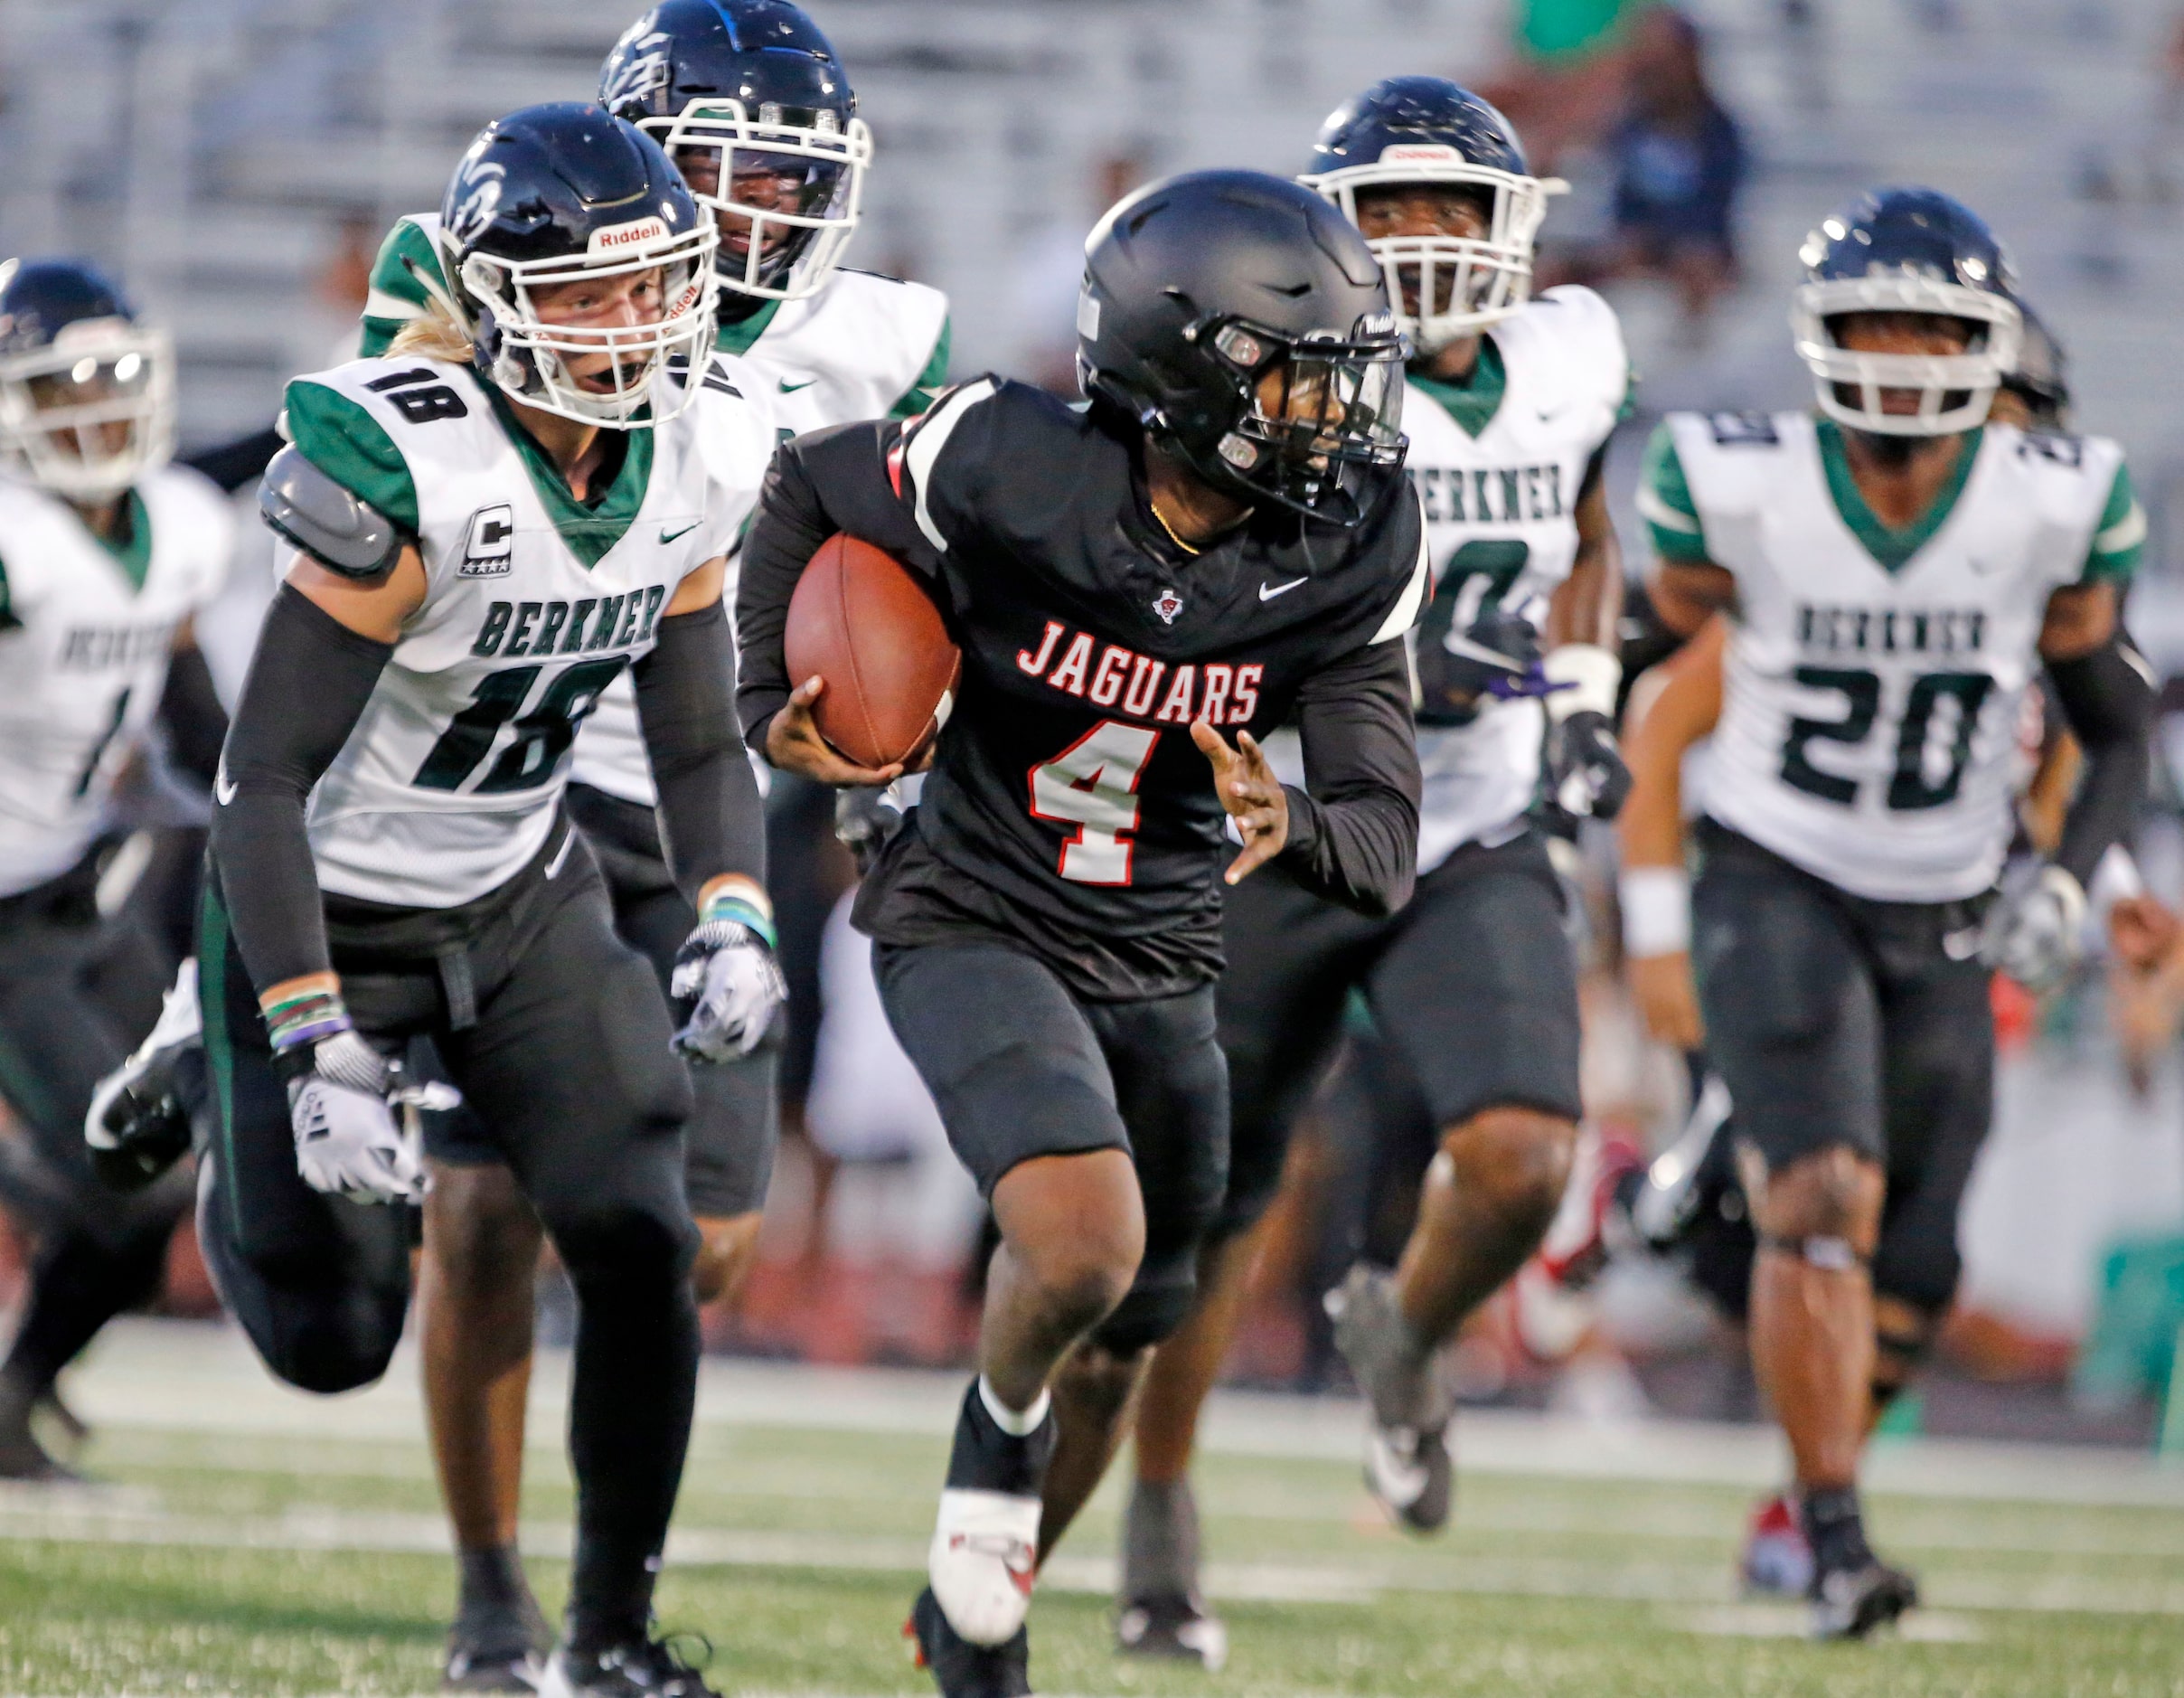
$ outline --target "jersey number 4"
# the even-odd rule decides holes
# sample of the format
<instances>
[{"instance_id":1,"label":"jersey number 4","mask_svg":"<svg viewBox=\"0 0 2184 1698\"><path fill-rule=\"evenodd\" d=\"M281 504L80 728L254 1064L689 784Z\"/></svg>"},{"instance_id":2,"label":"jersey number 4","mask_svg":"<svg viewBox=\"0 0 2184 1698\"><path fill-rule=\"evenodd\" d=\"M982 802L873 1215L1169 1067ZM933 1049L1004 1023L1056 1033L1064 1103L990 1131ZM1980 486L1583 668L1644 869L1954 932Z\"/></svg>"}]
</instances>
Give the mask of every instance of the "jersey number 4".
<instances>
[{"instance_id":1,"label":"jersey number 4","mask_svg":"<svg viewBox=\"0 0 2184 1698\"><path fill-rule=\"evenodd\" d=\"M515 717L544 668L534 665L496 670L479 681L469 704L456 715L428 754L412 781L419 788L458 790L487 757L503 726L513 721L515 736L475 788L475 794L498 793L532 788L548 782L572 745L579 723L594 710L601 694L626 664L626 655L574 664L556 674L530 714Z\"/></svg>"},{"instance_id":2,"label":"jersey number 4","mask_svg":"<svg viewBox=\"0 0 2184 1698\"><path fill-rule=\"evenodd\" d=\"M1887 790L1887 806L1893 811L1914 811L1946 806L1956 798L1971 756L1978 719L1995 680L1985 673L1934 673L1918 677L1912 684L1898 724L1894 768ZM1859 788L1855 780L1814 768L1807 754L1814 740L1859 746L1870 735L1879 713L1883 682L1872 671L1803 666L1793 674L1800 686L1840 693L1849 710L1841 720L1793 719L1783 750L1783 781L1799 790L1846 807L1855 805ZM1937 768L1929 755L1944 700L1954 703L1953 726Z\"/></svg>"},{"instance_id":3,"label":"jersey number 4","mask_svg":"<svg viewBox=\"0 0 2184 1698\"><path fill-rule=\"evenodd\" d=\"M1074 882L1111 887L1130 883L1134 846L1128 835L1139 824L1140 811L1136 790L1162 734L1146 728L1105 720L1052 759L1032 768L1029 774L1030 812L1039 819L1078 825L1078 829L1064 842L1058 864L1060 877Z\"/></svg>"}]
</instances>

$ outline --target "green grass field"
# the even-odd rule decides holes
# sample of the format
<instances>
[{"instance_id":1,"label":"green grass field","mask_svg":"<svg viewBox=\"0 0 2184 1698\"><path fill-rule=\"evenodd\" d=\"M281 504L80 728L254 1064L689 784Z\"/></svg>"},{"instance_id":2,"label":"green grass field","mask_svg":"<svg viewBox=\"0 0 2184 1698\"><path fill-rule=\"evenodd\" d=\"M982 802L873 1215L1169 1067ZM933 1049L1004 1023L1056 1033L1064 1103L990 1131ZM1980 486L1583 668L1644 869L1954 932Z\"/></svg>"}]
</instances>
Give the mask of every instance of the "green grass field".
<instances>
[{"instance_id":1,"label":"green grass field","mask_svg":"<svg viewBox=\"0 0 2184 1698\"><path fill-rule=\"evenodd\" d=\"M1569 1698L2023 1694L2025 1698L2184 1695L2184 1491L2149 1470L2143 1494L2110 1483L2080 1503L2037 1478L2023 1498L1902 1492L1876 1498L1877 1534L1922 1575L1931 1603L1904 1637L1858 1647L1801 1643L1795 1610L1735 1602L1728 1572L1748 1489L1735 1482L1518 1472L1502 1458L1464 1476L1457 1528L1445 1540L1415 1544L1374 1519L1348 1462L1262 1438L1209 1457L1200 1482L1215 1588L1232 1628L1233 1660L1219 1677L1115 1659L1106 1604L1116 1501L1111 1481L1043 1589L1033 1617L1035 1680L1050 1693L1569 1694ZM239 1379L231 1349L203 1379L178 1370L174 1335L131 1368L135 1335L111 1344L80 1399L102 1430L86 1462L102 1483L92 1490L0 1492L0 1694L428 1693L453 1590L425 1448L416 1436L405 1362L370 1399L315 1405ZM714 1642L713 1681L729 1693L862 1694L928 1693L897 1637L921 1558L944 1451L945 1385L920 1386L912 1405L859 1404L833 1380L811 1384L823 1429L781 1422L800 1382L776 1373L750 1425L710 1389L661 1599L662 1619ZM554 1449L551 1385L542 1388L526 1507L541 1552L566 1550L570 1491ZM541 1553L532 1567L551 1608L564 1581L563 1563Z\"/></svg>"}]
</instances>

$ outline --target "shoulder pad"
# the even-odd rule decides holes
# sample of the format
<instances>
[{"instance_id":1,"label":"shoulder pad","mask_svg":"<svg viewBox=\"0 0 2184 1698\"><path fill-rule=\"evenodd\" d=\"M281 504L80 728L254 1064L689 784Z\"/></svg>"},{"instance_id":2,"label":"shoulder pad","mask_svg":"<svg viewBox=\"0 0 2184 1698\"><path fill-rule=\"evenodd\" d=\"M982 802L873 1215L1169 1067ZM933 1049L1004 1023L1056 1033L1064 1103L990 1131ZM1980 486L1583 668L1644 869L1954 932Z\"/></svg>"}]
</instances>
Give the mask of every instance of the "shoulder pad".
<instances>
[{"instance_id":1,"label":"shoulder pad","mask_svg":"<svg viewBox=\"0 0 2184 1698\"><path fill-rule=\"evenodd\" d=\"M401 528L323 471L293 445L273 457L259 486L260 516L273 531L335 572L357 578L373 577L393 567L405 541Z\"/></svg>"}]
</instances>

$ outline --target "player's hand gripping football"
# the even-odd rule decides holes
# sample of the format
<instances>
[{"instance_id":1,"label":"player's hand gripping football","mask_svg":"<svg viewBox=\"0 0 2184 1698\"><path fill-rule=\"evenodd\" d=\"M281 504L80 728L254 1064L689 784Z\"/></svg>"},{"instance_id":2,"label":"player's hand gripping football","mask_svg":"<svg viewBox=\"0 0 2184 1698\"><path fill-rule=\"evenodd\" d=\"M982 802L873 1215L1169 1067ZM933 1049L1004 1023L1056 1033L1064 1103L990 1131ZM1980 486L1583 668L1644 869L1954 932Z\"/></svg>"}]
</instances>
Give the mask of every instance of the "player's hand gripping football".
<instances>
[{"instance_id":1,"label":"player's hand gripping football","mask_svg":"<svg viewBox=\"0 0 2184 1698\"><path fill-rule=\"evenodd\" d=\"M1235 749L1209 723L1202 719L1191 726L1192 740L1213 766L1217 792L1244 845L1225 873L1226 883L1233 886L1279 852L1286 842L1288 825L1287 796L1259 746L1247 731L1239 731Z\"/></svg>"},{"instance_id":2,"label":"player's hand gripping football","mask_svg":"<svg viewBox=\"0 0 2184 1698\"><path fill-rule=\"evenodd\" d=\"M732 891L710 897L701 910L701 921L679 950L670 983L671 995L689 1008L687 1020L673 1039L675 1051L702 1063L721 1063L746 1058L760 1046L777 1026L786 992L786 980L775 955L770 918L756 901Z\"/></svg>"},{"instance_id":3,"label":"player's hand gripping football","mask_svg":"<svg viewBox=\"0 0 2184 1698\"><path fill-rule=\"evenodd\" d=\"M290 1076L287 1087L299 1174L313 1190L367 1203L421 1203L428 1186L413 1112L452 1108L460 1097L451 1087L436 1082L403 1087L398 1069L353 1032L340 1032L312 1045L309 1068Z\"/></svg>"},{"instance_id":4,"label":"player's hand gripping football","mask_svg":"<svg viewBox=\"0 0 2184 1698\"><path fill-rule=\"evenodd\" d=\"M813 707L825 689L825 680L814 675L798 685L767 727L765 754L772 766L833 786L881 787L890 783L907 769L900 761L875 769L861 768L846 758L820 733ZM928 744L923 764L929 764L931 750Z\"/></svg>"}]
</instances>

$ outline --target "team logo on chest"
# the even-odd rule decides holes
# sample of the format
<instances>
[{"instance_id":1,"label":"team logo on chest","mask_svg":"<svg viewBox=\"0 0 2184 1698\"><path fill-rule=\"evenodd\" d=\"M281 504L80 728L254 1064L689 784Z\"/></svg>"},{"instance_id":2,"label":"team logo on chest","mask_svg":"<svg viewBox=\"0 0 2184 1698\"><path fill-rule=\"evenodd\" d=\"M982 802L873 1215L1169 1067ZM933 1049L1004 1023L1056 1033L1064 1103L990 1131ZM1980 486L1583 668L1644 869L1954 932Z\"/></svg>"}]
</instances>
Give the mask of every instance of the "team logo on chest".
<instances>
[{"instance_id":1,"label":"team logo on chest","mask_svg":"<svg viewBox=\"0 0 2184 1698\"><path fill-rule=\"evenodd\" d=\"M1183 609L1184 600L1172 589L1163 589L1152 603L1153 611L1167 625L1172 626Z\"/></svg>"},{"instance_id":2,"label":"team logo on chest","mask_svg":"<svg viewBox=\"0 0 2184 1698\"><path fill-rule=\"evenodd\" d=\"M457 569L457 576L478 578L508 574L512 569L513 539L514 533L513 508L509 504L494 504L475 512L467 528L463 559Z\"/></svg>"}]
</instances>

